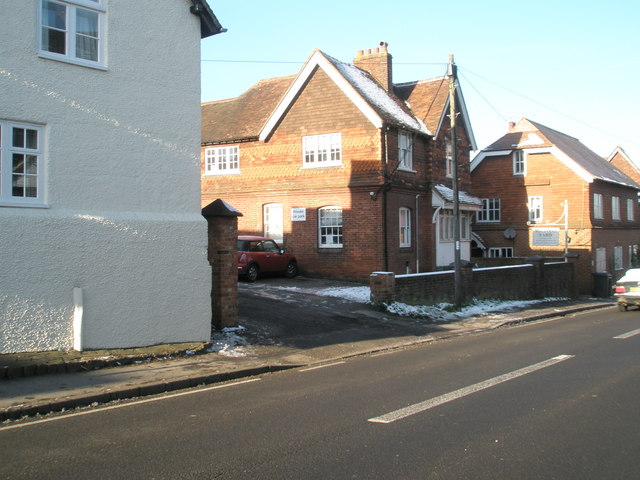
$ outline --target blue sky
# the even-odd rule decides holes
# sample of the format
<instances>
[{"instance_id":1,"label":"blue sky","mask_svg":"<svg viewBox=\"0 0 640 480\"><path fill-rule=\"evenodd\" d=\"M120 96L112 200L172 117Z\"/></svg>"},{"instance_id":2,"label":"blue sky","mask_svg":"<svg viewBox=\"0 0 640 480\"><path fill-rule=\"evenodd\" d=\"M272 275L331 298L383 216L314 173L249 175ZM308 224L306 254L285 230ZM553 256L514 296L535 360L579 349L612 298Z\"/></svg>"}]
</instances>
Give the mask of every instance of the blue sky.
<instances>
[{"instance_id":1,"label":"blue sky","mask_svg":"<svg viewBox=\"0 0 640 480\"><path fill-rule=\"evenodd\" d=\"M508 121L526 117L577 138L601 156L607 156L619 144L639 166L640 154L638 77L640 73L640 3L634 0L582 1L565 0L528 2L491 0L446 2L407 0L400 2L337 0L312 1L274 0L209 0L212 9L227 32L204 40L202 44L202 102L236 97L260 79L295 74L315 48L343 61L351 62L359 49L376 48L382 40L387 42L394 61L394 83L430 78L445 74L449 54L454 54L461 84L479 149L486 146L505 134Z\"/></svg>"}]
</instances>

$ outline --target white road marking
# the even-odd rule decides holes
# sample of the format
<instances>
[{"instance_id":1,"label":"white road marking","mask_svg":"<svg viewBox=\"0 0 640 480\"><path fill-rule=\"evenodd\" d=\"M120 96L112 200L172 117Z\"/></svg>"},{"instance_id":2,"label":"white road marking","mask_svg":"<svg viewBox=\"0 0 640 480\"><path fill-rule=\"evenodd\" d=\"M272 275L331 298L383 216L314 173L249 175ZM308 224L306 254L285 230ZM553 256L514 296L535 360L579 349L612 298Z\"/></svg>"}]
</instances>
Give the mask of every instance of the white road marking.
<instances>
[{"instance_id":1,"label":"white road marking","mask_svg":"<svg viewBox=\"0 0 640 480\"><path fill-rule=\"evenodd\" d=\"M632 331L613 337L615 339L624 339L640 334L640 329L637 329Z\"/></svg>"},{"instance_id":2,"label":"white road marking","mask_svg":"<svg viewBox=\"0 0 640 480\"><path fill-rule=\"evenodd\" d=\"M390 423L427 410L432 408L494 386L564 361L573 358L573 355L560 355L539 363L498 376L473 385L465 387L449 393L400 409L391 412L368 420L369 422L378 423Z\"/></svg>"},{"instance_id":3,"label":"white road marking","mask_svg":"<svg viewBox=\"0 0 640 480\"><path fill-rule=\"evenodd\" d=\"M306 368L298 370L301 372L305 372L314 370L333 366L343 364L346 362L344 361L340 361L332 363L326 364L325 364Z\"/></svg>"},{"instance_id":4,"label":"white road marking","mask_svg":"<svg viewBox=\"0 0 640 480\"><path fill-rule=\"evenodd\" d=\"M218 389L226 388L252 382L259 381L261 378L254 378L225 384L221 384L177 393L170 393L162 396L133 401L116 405L111 405L103 407L98 407L93 410L89 410L66 414L59 416L30 421L13 425L0 426L0 431L8 430L26 427L38 424L52 422L80 416L88 415L105 411L110 410L159 401L172 398L200 393Z\"/></svg>"}]
</instances>

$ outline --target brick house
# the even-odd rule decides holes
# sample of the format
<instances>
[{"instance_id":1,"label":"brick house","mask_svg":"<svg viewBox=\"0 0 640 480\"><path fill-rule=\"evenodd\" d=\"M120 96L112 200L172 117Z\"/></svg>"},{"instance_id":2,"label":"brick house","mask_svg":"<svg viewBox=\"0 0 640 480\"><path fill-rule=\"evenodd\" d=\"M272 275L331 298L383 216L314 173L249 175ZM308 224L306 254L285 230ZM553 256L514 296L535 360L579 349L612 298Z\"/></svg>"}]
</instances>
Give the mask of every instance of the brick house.
<instances>
[{"instance_id":1,"label":"brick house","mask_svg":"<svg viewBox=\"0 0 640 480\"><path fill-rule=\"evenodd\" d=\"M392 82L392 57L383 41L378 49L358 52L353 64L344 63L318 50L314 50L297 75L262 80L236 98L202 104L202 205L220 197L242 212L238 227L242 234L263 234L277 239L298 258L300 271L308 275L365 280L372 271L415 272L443 268L453 263L451 162L446 161L451 142L447 118L449 103L447 77L397 84ZM476 146L461 90L456 86L456 103L458 107L457 149L459 161L460 208L463 224L462 259L470 256L470 223L472 214L480 208L480 200L464 192L470 188L469 152Z\"/></svg>"},{"instance_id":2,"label":"brick house","mask_svg":"<svg viewBox=\"0 0 640 480\"><path fill-rule=\"evenodd\" d=\"M627 154L620 146L617 146L607 159L609 163L639 184L640 184L640 168Z\"/></svg>"},{"instance_id":3,"label":"brick house","mask_svg":"<svg viewBox=\"0 0 640 480\"><path fill-rule=\"evenodd\" d=\"M578 255L579 291L586 294L592 292L593 272L608 272L615 280L630 266L632 257L640 242L640 222L637 199L640 185L613 165L590 150L577 139L527 119L523 119L516 125L512 124L508 133L479 153L471 163L471 174L475 195L482 197L483 209L477 215L473 228L477 247L484 257L524 257L535 255L558 257Z\"/></svg>"}]
</instances>

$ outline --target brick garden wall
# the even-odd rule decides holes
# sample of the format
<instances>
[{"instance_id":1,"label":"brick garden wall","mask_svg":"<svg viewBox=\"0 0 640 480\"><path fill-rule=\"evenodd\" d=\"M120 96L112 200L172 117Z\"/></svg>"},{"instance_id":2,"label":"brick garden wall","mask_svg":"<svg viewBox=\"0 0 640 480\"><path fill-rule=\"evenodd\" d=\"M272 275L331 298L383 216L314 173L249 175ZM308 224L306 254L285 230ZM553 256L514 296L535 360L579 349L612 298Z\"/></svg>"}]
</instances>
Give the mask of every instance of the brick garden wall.
<instances>
[{"instance_id":1,"label":"brick garden wall","mask_svg":"<svg viewBox=\"0 0 640 480\"><path fill-rule=\"evenodd\" d=\"M573 298L577 296L576 265L569 262L545 263L543 258L531 258L532 263L514 266L479 268L474 269L465 265L462 270L462 283L463 301L467 302L474 298L483 299L523 300L550 297L566 297ZM454 270L419 274L397 275L387 272L374 272L370 277L371 299L374 303L390 303L394 301L415 305L431 305L439 303L455 303Z\"/></svg>"}]
</instances>

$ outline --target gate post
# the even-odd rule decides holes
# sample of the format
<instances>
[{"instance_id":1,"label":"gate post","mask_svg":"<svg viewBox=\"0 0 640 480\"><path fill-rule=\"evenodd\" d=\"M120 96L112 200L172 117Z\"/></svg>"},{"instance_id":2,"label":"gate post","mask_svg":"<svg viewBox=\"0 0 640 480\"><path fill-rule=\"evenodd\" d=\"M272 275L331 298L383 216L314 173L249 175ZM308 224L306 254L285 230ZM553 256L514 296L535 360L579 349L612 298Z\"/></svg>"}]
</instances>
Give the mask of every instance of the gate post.
<instances>
[{"instance_id":1,"label":"gate post","mask_svg":"<svg viewBox=\"0 0 640 480\"><path fill-rule=\"evenodd\" d=\"M239 318L237 258L237 231L238 217L243 214L222 200L218 199L201 209L202 216L207 220L208 228L208 251L207 256L212 269L211 307L212 311L212 332L227 327L238 327Z\"/></svg>"}]
</instances>

